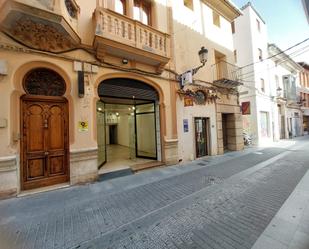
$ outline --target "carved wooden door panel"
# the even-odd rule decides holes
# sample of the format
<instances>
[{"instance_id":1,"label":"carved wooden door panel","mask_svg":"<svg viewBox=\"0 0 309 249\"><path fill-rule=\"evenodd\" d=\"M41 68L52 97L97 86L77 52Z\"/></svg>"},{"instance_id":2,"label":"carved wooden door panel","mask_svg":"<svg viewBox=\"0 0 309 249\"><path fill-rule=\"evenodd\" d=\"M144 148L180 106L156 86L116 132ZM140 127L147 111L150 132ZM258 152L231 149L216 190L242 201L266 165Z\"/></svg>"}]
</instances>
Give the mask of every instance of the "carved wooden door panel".
<instances>
[{"instance_id":1,"label":"carved wooden door panel","mask_svg":"<svg viewBox=\"0 0 309 249\"><path fill-rule=\"evenodd\" d=\"M22 100L22 165L21 169L22 183L22 189L29 189L51 185L69 181L68 157L68 120L67 101L61 97L29 97L25 96Z\"/></svg>"}]
</instances>

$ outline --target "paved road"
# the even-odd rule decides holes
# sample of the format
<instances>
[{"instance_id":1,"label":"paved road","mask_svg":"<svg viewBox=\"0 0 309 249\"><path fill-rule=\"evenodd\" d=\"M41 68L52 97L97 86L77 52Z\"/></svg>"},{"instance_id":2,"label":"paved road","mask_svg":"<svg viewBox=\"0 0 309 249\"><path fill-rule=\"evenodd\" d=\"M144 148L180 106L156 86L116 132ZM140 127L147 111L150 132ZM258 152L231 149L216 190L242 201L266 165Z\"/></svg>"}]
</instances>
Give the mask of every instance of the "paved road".
<instances>
[{"instance_id":1,"label":"paved road","mask_svg":"<svg viewBox=\"0 0 309 249\"><path fill-rule=\"evenodd\" d=\"M200 160L186 166L180 166L185 169L183 173L155 180L147 184L142 184L135 187L119 189L111 194L106 191L99 191L106 183L96 183L87 188L83 186L21 198L17 198L0 202L0 248L127 248L215 248L233 248L237 249L248 248L252 246L298 183L309 167L309 144L307 140L302 139L297 142L297 146L288 149L284 148L272 148L246 154L209 166L207 161ZM127 182L134 182L144 176L142 172L140 175L125 177ZM156 175L156 170L152 170L150 174Z\"/></svg>"}]
</instances>

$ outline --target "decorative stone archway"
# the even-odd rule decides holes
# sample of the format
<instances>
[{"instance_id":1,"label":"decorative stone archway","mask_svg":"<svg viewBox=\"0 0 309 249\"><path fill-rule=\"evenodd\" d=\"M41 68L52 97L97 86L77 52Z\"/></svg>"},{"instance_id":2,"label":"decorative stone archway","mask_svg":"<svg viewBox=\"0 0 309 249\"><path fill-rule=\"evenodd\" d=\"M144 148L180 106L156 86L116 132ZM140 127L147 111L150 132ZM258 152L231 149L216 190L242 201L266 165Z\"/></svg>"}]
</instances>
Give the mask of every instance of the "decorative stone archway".
<instances>
[{"instance_id":1,"label":"decorative stone archway","mask_svg":"<svg viewBox=\"0 0 309 249\"><path fill-rule=\"evenodd\" d=\"M120 117L122 121L125 119L129 126L126 134L131 138L125 142L126 146L130 152L128 155L131 160L135 160L135 158L145 158L155 160L162 161L162 153L160 126L160 106L159 95L155 88L141 81L123 77L121 78L113 78L104 80L98 85L97 92L100 99L97 103L97 139L99 151L98 155L99 161L99 166L104 164L106 161L106 147L108 143L106 143L106 130L110 129L109 119L106 115L110 115L107 106L114 105L121 109L120 111L124 116ZM129 112L122 109L124 106L132 108L130 117L123 113ZM147 122L149 130L142 128ZM121 127L122 123L120 122L116 127ZM142 135L143 132L149 135ZM142 107L144 111L139 111ZM112 148L109 144L107 148ZM110 154L110 159L114 157ZM118 120L116 116L115 120Z\"/></svg>"}]
</instances>

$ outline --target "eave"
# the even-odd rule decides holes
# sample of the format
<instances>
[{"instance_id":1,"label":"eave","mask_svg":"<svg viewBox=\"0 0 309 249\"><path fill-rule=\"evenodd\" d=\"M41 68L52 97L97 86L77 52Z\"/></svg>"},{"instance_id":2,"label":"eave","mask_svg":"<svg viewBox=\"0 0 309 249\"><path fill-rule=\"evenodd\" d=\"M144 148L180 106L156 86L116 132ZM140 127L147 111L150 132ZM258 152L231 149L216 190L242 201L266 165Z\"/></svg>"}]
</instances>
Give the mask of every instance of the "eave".
<instances>
[{"instance_id":1,"label":"eave","mask_svg":"<svg viewBox=\"0 0 309 249\"><path fill-rule=\"evenodd\" d=\"M242 14L241 10L236 7L231 1L227 0L203 0L203 2L213 9L225 18L230 22L231 22L239 16L242 15Z\"/></svg>"}]
</instances>

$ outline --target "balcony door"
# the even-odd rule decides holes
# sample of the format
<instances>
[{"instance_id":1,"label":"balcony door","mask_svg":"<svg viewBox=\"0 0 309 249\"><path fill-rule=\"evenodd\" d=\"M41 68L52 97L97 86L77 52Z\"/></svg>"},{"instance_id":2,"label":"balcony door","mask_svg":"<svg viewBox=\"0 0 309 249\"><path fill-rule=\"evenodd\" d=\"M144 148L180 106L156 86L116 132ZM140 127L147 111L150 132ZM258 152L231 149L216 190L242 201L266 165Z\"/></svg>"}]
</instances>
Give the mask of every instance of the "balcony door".
<instances>
[{"instance_id":1,"label":"balcony door","mask_svg":"<svg viewBox=\"0 0 309 249\"><path fill-rule=\"evenodd\" d=\"M116 12L123 15L126 15L126 1L124 0L115 0L115 7L114 7Z\"/></svg>"},{"instance_id":2,"label":"balcony door","mask_svg":"<svg viewBox=\"0 0 309 249\"><path fill-rule=\"evenodd\" d=\"M223 54L217 51L215 51L215 59L216 73L216 77L217 81L219 79L227 78L227 71L226 56Z\"/></svg>"},{"instance_id":3,"label":"balcony door","mask_svg":"<svg viewBox=\"0 0 309 249\"><path fill-rule=\"evenodd\" d=\"M133 17L134 19L139 21L146 25L151 25L151 4L152 3L141 0L134 0Z\"/></svg>"}]
</instances>

